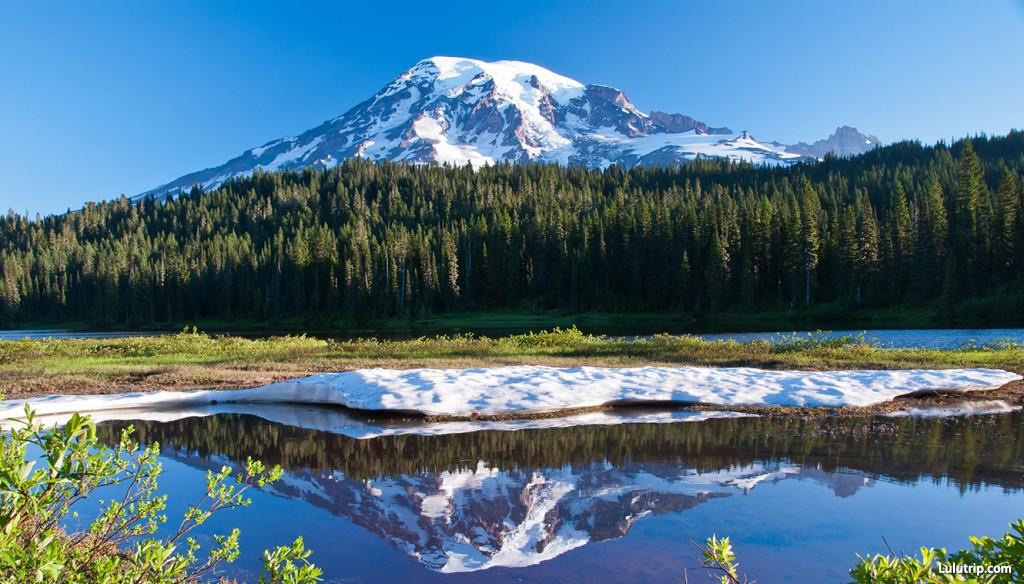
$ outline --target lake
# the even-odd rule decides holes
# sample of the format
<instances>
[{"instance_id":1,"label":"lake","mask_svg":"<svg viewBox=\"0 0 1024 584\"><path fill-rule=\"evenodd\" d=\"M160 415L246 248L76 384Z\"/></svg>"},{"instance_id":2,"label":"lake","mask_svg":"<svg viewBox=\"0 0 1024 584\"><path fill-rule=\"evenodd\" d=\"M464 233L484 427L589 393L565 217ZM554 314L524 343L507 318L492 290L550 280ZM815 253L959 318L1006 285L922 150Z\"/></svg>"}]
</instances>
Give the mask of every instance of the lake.
<instances>
[{"instance_id":1,"label":"lake","mask_svg":"<svg viewBox=\"0 0 1024 584\"><path fill-rule=\"evenodd\" d=\"M796 336L802 338L812 335L816 338L856 337L862 334L865 341L881 347L904 348L952 349L991 345L1008 342L1015 343L1024 343L1024 328L1000 328L996 329L892 329L813 331L787 331L697 334L696 336L709 340L734 340L740 342L759 340L776 343L790 341ZM0 340L42 339L49 338L114 338L161 335L171 333L128 331L69 331L57 329L34 329L30 330L0 330ZM436 333L419 333L412 331L392 331L381 333L363 331L357 334L335 334L313 333L308 336L325 338L348 339L371 337L405 339ZM636 337L648 334L653 331L634 331L617 329L607 331L597 330L588 332L618 336ZM530 332L524 329L511 329L500 331L486 331L479 333L491 337ZM244 337L259 338L290 333L284 332L249 333L234 333Z\"/></svg>"},{"instance_id":2,"label":"lake","mask_svg":"<svg viewBox=\"0 0 1024 584\"><path fill-rule=\"evenodd\" d=\"M156 336L167 333L132 331L71 331L60 329L21 329L17 330L0 330L0 340L21 340L25 339L38 340L50 338L55 339L94 339L117 338L148 336Z\"/></svg>"},{"instance_id":3,"label":"lake","mask_svg":"<svg viewBox=\"0 0 1024 584\"><path fill-rule=\"evenodd\" d=\"M171 523L202 491L206 469L237 465L249 455L286 469L282 481L254 495L252 507L224 512L205 526L199 541L238 525L242 531L242 554L229 573L244 580L260 567L260 551L302 535L329 582L681 582L686 568L691 582L711 581L700 569L695 545L713 533L732 537L744 572L760 582L843 582L858 553L916 549L922 545L962 547L970 534L1001 535L1024 507L1024 417L1021 413L960 418L736 418L662 424L633 424L435 435L407 435L357 439L301 426L324 427L323 420L349 415L343 411L294 406L285 416L277 405L271 418L294 420L288 425L261 419L259 410L133 422L142 443L157 441L163 446L161 488L170 495ZM126 421L107 421L98 426L103 439L113 442Z\"/></svg>"},{"instance_id":4,"label":"lake","mask_svg":"<svg viewBox=\"0 0 1024 584\"><path fill-rule=\"evenodd\" d=\"M1024 343L1024 329L1016 328L1003 328L999 329L888 329L860 330L765 332L703 334L697 335L708 340L733 340L739 342L748 342L758 340L776 343L789 341L795 338L807 338L809 334L816 338L862 337L866 342L875 346L893 348L955 349L966 347L994 346L1003 343Z\"/></svg>"}]
</instances>

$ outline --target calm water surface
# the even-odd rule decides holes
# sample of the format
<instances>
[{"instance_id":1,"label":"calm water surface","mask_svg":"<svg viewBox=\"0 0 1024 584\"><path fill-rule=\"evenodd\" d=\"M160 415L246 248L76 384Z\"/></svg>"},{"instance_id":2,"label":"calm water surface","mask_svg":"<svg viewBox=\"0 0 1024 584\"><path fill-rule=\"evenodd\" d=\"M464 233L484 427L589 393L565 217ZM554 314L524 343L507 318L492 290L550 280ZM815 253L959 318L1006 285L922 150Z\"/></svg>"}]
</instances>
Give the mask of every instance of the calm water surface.
<instances>
[{"instance_id":1,"label":"calm water surface","mask_svg":"<svg viewBox=\"0 0 1024 584\"><path fill-rule=\"evenodd\" d=\"M970 534L1001 535L1024 507L1024 417L1020 413L966 418L723 419L658 425L644 424L425 436L410 435L359 439L267 421L253 414L221 414L162 422L135 421L138 439L163 445L163 489L170 494L172 520L202 492L205 470L226 464L236 466L249 455L284 466L284 480L254 495L252 507L224 512L205 527L200 540L208 544L210 534L241 526L243 550L231 573L245 580L259 567L260 550L303 536L329 582L678 582L689 567L691 583L711 580L695 569L699 562L693 543L713 533L732 536L745 573L763 583L844 581L857 553L884 551L883 537L896 550L913 550L923 545L960 547ZM124 422L105 422L99 426L104 439L113 441Z\"/></svg>"},{"instance_id":2,"label":"calm water surface","mask_svg":"<svg viewBox=\"0 0 1024 584\"><path fill-rule=\"evenodd\" d=\"M166 333L154 332L128 331L70 331L59 329L20 329L18 330L0 330L0 340L21 340L26 339L37 340L50 338L57 339L93 339L116 338L147 336L158 336Z\"/></svg>"},{"instance_id":3,"label":"calm water surface","mask_svg":"<svg viewBox=\"0 0 1024 584\"><path fill-rule=\"evenodd\" d=\"M864 330L808 331L788 331L698 334L702 338L710 340L734 340L740 342L759 340L777 343L791 341L794 337L804 338L811 334L816 338L857 337L862 335L867 342L881 347L905 348L954 349L964 347L986 346L1004 343L1024 343L1024 328L1002 328L998 329L886 329ZM0 340L10 340L56 338L116 338L142 336L152 336L171 333L128 331L68 331L56 329L36 329L32 330L0 330ZM310 335L325 338L347 339L373 337L386 338L414 338L424 335L449 334L454 331L440 331L436 333L409 331L391 331L383 333L370 331L362 331L357 333L341 334L328 334L314 333ZM625 329L587 331L596 334L633 337L642 336L659 331L641 331ZM469 331L492 337L524 333L529 330L509 329L510 330ZM245 337L262 338L286 333L238 332Z\"/></svg>"},{"instance_id":4,"label":"calm water surface","mask_svg":"<svg viewBox=\"0 0 1024 584\"><path fill-rule=\"evenodd\" d=\"M843 330L814 332L808 331L742 333L701 334L700 337L709 340L734 340L738 342L746 342L761 340L776 343L790 341L796 338L806 338L810 335L816 338L863 337L866 342L875 346L897 348L953 349L965 347L993 346L1005 343L1024 343L1024 329L1002 328L1004 329L888 329L866 330Z\"/></svg>"}]
</instances>

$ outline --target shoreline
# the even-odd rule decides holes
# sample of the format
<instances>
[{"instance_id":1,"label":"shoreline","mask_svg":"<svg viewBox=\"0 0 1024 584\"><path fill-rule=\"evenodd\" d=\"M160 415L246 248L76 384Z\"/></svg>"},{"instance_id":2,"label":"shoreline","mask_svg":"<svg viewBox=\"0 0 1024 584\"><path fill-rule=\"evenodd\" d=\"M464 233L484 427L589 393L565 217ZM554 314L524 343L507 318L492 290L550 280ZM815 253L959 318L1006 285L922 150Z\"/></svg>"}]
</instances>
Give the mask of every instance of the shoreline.
<instances>
[{"instance_id":1,"label":"shoreline","mask_svg":"<svg viewBox=\"0 0 1024 584\"><path fill-rule=\"evenodd\" d=\"M1003 315L999 317L944 319L935 304L880 308L859 308L833 303L806 309L779 307L750 311L725 311L698 313L683 311L585 311L510 309L441 312L405 318L397 317L359 320L334 314L315 315L295 314L266 319L232 318L203 318L166 322L152 322L130 326L123 323L101 324L84 320L28 320L17 323L17 329L64 330L70 332L90 331L111 333L124 332L172 334L195 327L209 333L247 336L308 334L328 338L406 338L452 334L496 335L501 336L558 328L576 328L594 334L648 335L663 333L681 335L834 330L967 329L1012 328L1024 327L1024 319Z\"/></svg>"},{"instance_id":2,"label":"shoreline","mask_svg":"<svg viewBox=\"0 0 1024 584\"><path fill-rule=\"evenodd\" d=\"M995 414L1024 409L1024 380L1016 380L998 388L957 392L934 391L903 395L885 402L864 406L735 405L692 402L652 401L640 401L558 409L539 412L528 411L493 414L450 415L444 414L426 414L414 411L362 409L327 403L279 402L254 403L249 406L281 406L310 407L341 411L369 422L385 424L414 423L428 424L450 422L499 422L555 419L594 413L622 414L646 411L653 412L716 412L744 414L765 418L849 418L900 415L912 415L911 411L943 410L971 404L1003 404L1010 410L995 412L980 412L982 414ZM86 415L96 412L134 411L171 412L196 406L159 404L152 406L123 407L83 411ZM213 401L206 406L231 405L231 401ZM54 416L64 416L68 413L40 414L41 419ZM979 412L966 412L952 415L975 415Z\"/></svg>"},{"instance_id":3,"label":"shoreline","mask_svg":"<svg viewBox=\"0 0 1024 584\"><path fill-rule=\"evenodd\" d=\"M562 368L591 367L625 368L650 367L756 368L766 371L820 372L860 370L894 371L916 369L998 369L1024 375L1024 346L946 350L880 348L840 339L804 340L779 346L761 342L706 341L690 336L657 335L646 339L624 339L588 335L572 329L493 338L462 336L389 341L370 340L338 341L299 337L278 337L260 340L193 333L157 337L0 341L0 395L9 400L56 395L84 396L138 392L249 389L319 374L371 369L449 369L536 365ZM974 390L962 393L929 392L913 395L898 395L892 400L868 406L834 405L801 406L791 405L721 406L677 399L671 406L705 410L727 410L768 415L804 416L885 414L908 408L942 406L982 400L1001 400L1012 406L1024 406L1024 382L1017 380L996 389ZM622 407L613 401L538 413L484 413L471 416L438 414L421 416L429 421L492 420L557 417Z\"/></svg>"}]
</instances>

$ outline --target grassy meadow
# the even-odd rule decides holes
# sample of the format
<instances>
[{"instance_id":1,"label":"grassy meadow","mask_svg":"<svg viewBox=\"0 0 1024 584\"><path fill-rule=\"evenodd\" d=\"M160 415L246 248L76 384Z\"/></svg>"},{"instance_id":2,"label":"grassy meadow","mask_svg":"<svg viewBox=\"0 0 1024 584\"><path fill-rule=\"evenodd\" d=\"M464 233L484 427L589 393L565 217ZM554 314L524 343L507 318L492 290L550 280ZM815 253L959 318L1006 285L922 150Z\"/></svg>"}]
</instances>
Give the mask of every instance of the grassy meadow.
<instances>
[{"instance_id":1,"label":"grassy meadow","mask_svg":"<svg viewBox=\"0 0 1024 584\"><path fill-rule=\"evenodd\" d=\"M164 336L111 339L60 339L0 341L0 393L10 398L56 393L99 393L140 390L246 387L319 372L365 368L464 367L521 364L619 366L668 365L740 366L767 368L818 369L992 367L1024 372L1024 345L1007 345L954 350L896 349L872 347L857 338L826 339L797 335L780 344L760 342L705 341L693 336L656 335L646 338L623 338L586 334L573 328L498 337L467 335L426 337L404 340L357 339L335 340L293 335L256 339L191 331Z\"/></svg>"}]
</instances>

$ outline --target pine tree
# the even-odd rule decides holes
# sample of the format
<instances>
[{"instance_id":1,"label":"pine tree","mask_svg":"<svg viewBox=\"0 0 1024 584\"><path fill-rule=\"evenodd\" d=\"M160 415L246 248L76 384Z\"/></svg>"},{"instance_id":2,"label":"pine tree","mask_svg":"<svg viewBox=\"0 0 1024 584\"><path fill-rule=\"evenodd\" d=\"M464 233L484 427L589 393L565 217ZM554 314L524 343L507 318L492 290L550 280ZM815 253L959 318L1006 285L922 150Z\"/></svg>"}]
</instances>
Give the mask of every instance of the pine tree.
<instances>
[{"instance_id":1,"label":"pine tree","mask_svg":"<svg viewBox=\"0 0 1024 584\"><path fill-rule=\"evenodd\" d=\"M945 277L949 225L942 187L936 177L932 177L928 182L922 204L917 241L918 249L916 254L917 266L915 273L918 298L929 298Z\"/></svg>"},{"instance_id":2,"label":"pine tree","mask_svg":"<svg viewBox=\"0 0 1024 584\"><path fill-rule=\"evenodd\" d=\"M896 275L892 280L896 287L896 296L900 296L909 288L910 278L914 257L914 232L910 210L905 191L901 183L897 182L894 190L891 222L894 257L895 264L893 268Z\"/></svg>"},{"instance_id":3,"label":"pine tree","mask_svg":"<svg viewBox=\"0 0 1024 584\"><path fill-rule=\"evenodd\" d=\"M442 249L443 253L442 258L443 262L447 288L447 305L449 309L456 305L460 297L459 274L458 245L454 234L450 231L446 230L443 236Z\"/></svg>"},{"instance_id":4,"label":"pine tree","mask_svg":"<svg viewBox=\"0 0 1024 584\"><path fill-rule=\"evenodd\" d=\"M801 177L800 198L800 260L804 278L804 306L810 306L812 297L812 280L814 271L818 264L820 245L819 223L821 210L817 192L806 177Z\"/></svg>"},{"instance_id":5,"label":"pine tree","mask_svg":"<svg viewBox=\"0 0 1024 584\"><path fill-rule=\"evenodd\" d=\"M713 232L709 243L707 273L707 282L708 306L713 311L721 307L723 303L723 295L729 275L729 255L723 241L716 232Z\"/></svg>"},{"instance_id":6,"label":"pine tree","mask_svg":"<svg viewBox=\"0 0 1024 584\"><path fill-rule=\"evenodd\" d=\"M838 229L837 240L837 253L836 270L833 278L838 294L847 299L853 300L856 294L858 262L861 250L857 229L857 215L855 207L850 206L843 210Z\"/></svg>"},{"instance_id":7,"label":"pine tree","mask_svg":"<svg viewBox=\"0 0 1024 584\"><path fill-rule=\"evenodd\" d=\"M864 300L865 289L872 285L879 268L879 230L876 217L866 192L862 192L860 200L858 227L859 244L856 274L857 278L855 302L860 305Z\"/></svg>"},{"instance_id":8,"label":"pine tree","mask_svg":"<svg viewBox=\"0 0 1024 584\"><path fill-rule=\"evenodd\" d=\"M993 261L995 282L1008 282L1019 267L1015 265L1015 248L1017 236L1017 229L1019 197L1016 177L1009 169L1003 168L996 193L995 214L992 231L993 247Z\"/></svg>"},{"instance_id":9,"label":"pine tree","mask_svg":"<svg viewBox=\"0 0 1024 584\"><path fill-rule=\"evenodd\" d=\"M956 286L957 290L962 289L969 294L975 292L983 275L983 260L981 256L984 245L980 241L979 210L986 195L986 189L983 180L983 168L970 140L964 140L960 160L957 167L957 182L955 214L956 236L953 242L953 252L958 260L955 277L962 279L964 286Z\"/></svg>"}]
</instances>

